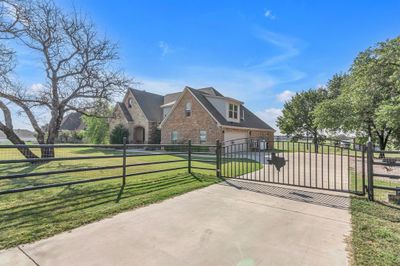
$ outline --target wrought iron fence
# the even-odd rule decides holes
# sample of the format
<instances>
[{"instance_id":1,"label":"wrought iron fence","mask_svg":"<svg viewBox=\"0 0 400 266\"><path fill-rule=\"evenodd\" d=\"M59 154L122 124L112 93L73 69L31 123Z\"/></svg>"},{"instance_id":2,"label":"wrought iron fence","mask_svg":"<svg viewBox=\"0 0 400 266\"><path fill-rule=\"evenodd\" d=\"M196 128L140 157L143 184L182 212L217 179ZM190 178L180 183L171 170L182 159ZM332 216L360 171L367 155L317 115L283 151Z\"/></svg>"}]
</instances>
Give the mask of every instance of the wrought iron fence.
<instances>
[{"instance_id":1,"label":"wrought iron fence","mask_svg":"<svg viewBox=\"0 0 400 266\"><path fill-rule=\"evenodd\" d=\"M239 139L226 142L223 148L223 161L233 161L234 166L227 169L222 169L226 177L255 181L329 190L331 190L361 194L365 194L365 154L363 150L358 150L351 146L346 147L342 146L326 144L315 144L303 142L285 141L275 140L271 142L261 138L255 138L251 139ZM239 174L234 170L239 168L250 169L243 174ZM228 163L223 163L224 167L228 167ZM257 166L257 162L261 164L261 167Z\"/></svg>"}]
</instances>

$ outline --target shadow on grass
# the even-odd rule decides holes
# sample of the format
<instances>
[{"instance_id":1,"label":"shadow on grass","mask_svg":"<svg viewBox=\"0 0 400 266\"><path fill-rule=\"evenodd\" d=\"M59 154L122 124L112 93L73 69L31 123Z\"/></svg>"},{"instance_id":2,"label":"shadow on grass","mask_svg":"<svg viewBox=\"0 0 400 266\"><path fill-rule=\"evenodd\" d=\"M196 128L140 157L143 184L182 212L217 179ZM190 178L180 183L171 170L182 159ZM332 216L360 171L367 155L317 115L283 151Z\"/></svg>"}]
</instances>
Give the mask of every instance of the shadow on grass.
<instances>
[{"instance_id":1,"label":"shadow on grass","mask_svg":"<svg viewBox=\"0 0 400 266\"><path fill-rule=\"evenodd\" d=\"M46 237L62 231L68 230L93 221L101 219L119 212L159 201L218 181L217 179L197 174L188 174L182 173L171 176L162 176L139 179L128 179L126 184L123 188L119 180L100 182L39 191L35 191L4 196L2 198L8 202L2 202L0 209L0 231L4 235L0 239L0 249L13 246Z\"/></svg>"}]
</instances>

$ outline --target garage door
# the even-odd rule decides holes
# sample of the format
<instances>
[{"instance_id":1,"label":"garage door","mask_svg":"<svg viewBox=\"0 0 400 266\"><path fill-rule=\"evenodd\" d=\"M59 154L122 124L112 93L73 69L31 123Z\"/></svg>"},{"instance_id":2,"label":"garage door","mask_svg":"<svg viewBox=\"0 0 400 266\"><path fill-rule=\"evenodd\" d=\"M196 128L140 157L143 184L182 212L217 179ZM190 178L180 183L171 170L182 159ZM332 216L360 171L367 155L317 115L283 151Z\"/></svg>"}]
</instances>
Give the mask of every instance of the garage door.
<instances>
[{"instance_id":1,"label":"garage door","mask_svg":"<svg viewBox=\"0 0 400 266\"><path fill-rule=\"evenodd\" d=\"M231 147L235 147L235 150L239 149L240 150L244 150L245 148L246 139L248 138L248 134L247 130L241 130L243 131L237 130L225 130L224 137L224 141L226 145L237 144L244 144L242 145L234 145ZM232 141L234 142L229 142Z\"/></svg>"}]
</instances>

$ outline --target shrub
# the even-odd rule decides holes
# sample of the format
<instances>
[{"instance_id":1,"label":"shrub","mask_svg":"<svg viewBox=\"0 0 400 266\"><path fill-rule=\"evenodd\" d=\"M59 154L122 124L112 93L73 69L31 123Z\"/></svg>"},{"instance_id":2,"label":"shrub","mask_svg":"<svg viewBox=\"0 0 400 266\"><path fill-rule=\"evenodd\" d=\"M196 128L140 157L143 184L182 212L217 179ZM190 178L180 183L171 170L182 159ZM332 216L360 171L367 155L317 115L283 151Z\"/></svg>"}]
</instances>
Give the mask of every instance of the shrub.
<instances>
[{"instance_id":1,"label":"shrub","mask_svg":"<svg viewBox=\"0 0 400 266\"><path fill-rule=\"evenodd\" d=\"M113 144L123 144L123 139L124 137L128 138L129 136L129 131L124 125L120 124L113 129L112 130L110 134L110 143Z\"/></svg>"}]
</instances>

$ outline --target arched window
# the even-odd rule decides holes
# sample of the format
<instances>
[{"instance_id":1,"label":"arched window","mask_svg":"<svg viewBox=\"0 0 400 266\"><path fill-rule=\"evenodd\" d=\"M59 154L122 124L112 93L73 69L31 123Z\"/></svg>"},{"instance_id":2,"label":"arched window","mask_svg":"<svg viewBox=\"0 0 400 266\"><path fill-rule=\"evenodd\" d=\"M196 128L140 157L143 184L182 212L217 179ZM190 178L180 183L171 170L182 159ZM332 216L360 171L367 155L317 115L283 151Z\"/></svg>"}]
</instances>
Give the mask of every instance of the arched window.
<instances>
[{"instance_id":1,"label":"arched window","mask_svg":"<svg viewBox=\"0 0 400 266\"><path fill-rule=\"evenodd\" d=\"M128 101L128 106L130 109L133 105L133 100L131 97Z\"/></svg>"},{"instance_id":2,"label":"arched window","mask_svg":"<svg viewBox=\"0 0 400 266\"><path fill-rule=\"evenodd\" d=\"M191 102L187 102L185 106L185 111L186 117L192 116L191 115Z\"/></svg>"}]
</instances>

